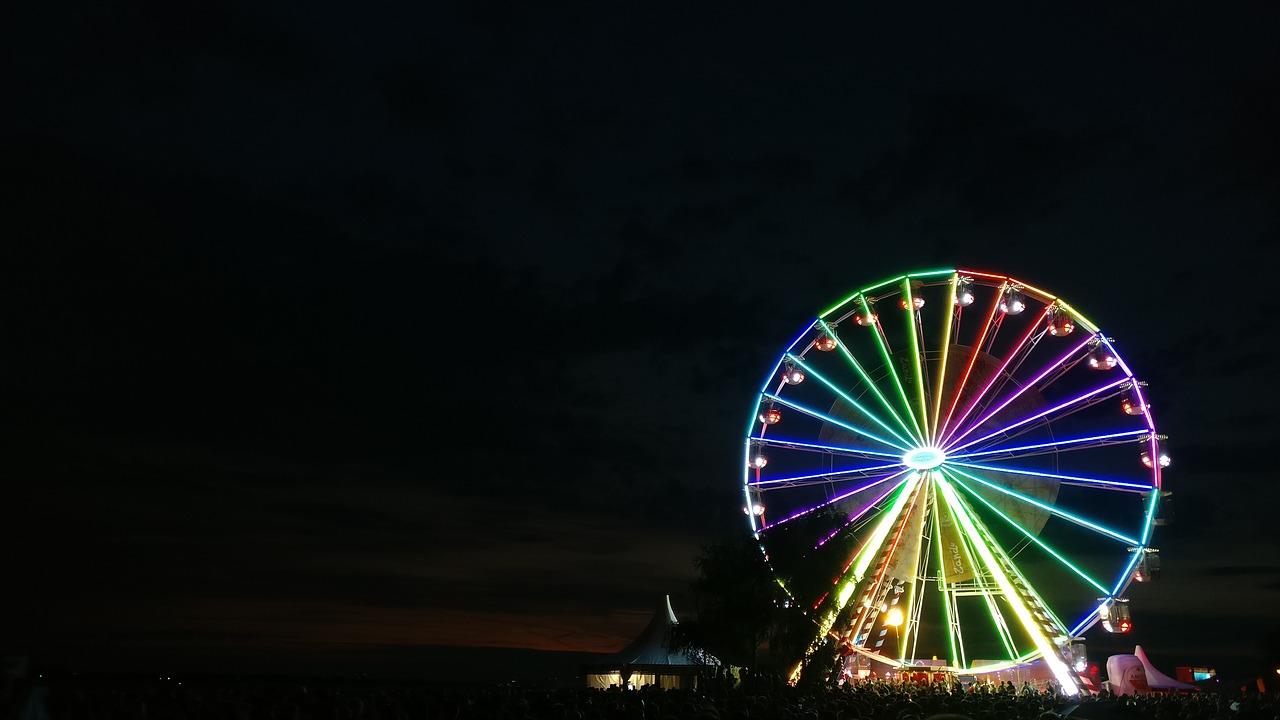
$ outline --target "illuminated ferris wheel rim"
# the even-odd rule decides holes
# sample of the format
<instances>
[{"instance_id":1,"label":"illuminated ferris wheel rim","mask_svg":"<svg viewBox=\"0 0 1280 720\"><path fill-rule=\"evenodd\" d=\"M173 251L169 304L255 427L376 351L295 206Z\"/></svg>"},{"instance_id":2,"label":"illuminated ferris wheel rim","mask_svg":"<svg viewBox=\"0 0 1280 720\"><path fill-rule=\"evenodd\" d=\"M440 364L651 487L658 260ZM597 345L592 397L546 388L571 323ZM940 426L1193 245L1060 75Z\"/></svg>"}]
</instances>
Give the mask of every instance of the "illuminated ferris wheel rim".
<instances>
[{"instance_id":1,"label":"illuminated ferris wheel rim","mask_svg":"<svg viewBox=\"0 0 1280 720\"><path fill-rule=\"evenodd\" d=\"M937 487L935 504L956 502L955 518L979 539L991 536L981 522L961 516L969 512L962 491L1001 512L973 491L1008 493L1014 500L1052 516L1054 505L998 487L983 475L1014 474L1042 483L1140 494L1145 498L1143 520L1132 532L1118 531L1065 512L1054 516L1133 546L1132 558L1115 583L1105 586L1093 580L1104 601L1072 628L1062 627L1055 644L1079 635L1093 625L1128 584L1135 565L1146 557L1163 467L1169 463L1140 383L1101 328L1057 296L1007 275L949 268L901 275L858 290L817 316L782 353L760 390L745 444L744 494L751 531L763 541L768 531L812 511L813 507L771 523L765 522L765 495L812 487L854 486L853 490L825 504L830 505L862 492L874 497L862 510L883 513L896 490L910 485ZM1142 461L1150 473L1147 483L989 464L996 458L1008 461L1132 442L1143 443ZM1125 415L1142 418L1143 426L1125 431L1012 445L1002 442L1113 397L1123 392ZM1082 359L1090 367L1121 376L993 431L981 432L1039 382L1048 386ZM958 407L988 331L1006 318L1020 314L1034 304L1042 306L1041 316L967 407ZM1024 384L1014 379L1010 364L1030 338L1071 336L1077 327L1087 330L1056 363ZM868 461L865 465L762 480L766 448ZM781 419L783 411L819 417L826 427L865 442L858 447L770 437L767 430ZM857 408L866 422L851 424L788 399L787 390L809 378L830 386L836 405ZM877 334L881 349L882 376L878 381L858 362L835 328L848 322ZM952 319L959 326L962 309L974 303L976 290L995 295L979 340L969 349L951 339ZM953 301L940 349L927 350L922 315L926 294L934 294L943 285ZM845 355L865 386L860 399L846 393L807 359L810 352ZM910 347L891 352L879 314L900 310L909 327ZM943 379L950 368L947 351L953 347L970 355L963 380ZM1002 547L986 557L993 578L1013 557ZM1037 649L989 666L994 669L1046 655L1043 641ZM894 370L894 360L908 355L915 366L902 377ZM1015 387L1007 398L989 391L997 382ZM1019 583L1006 579L998 593L1015 594ZM880 403L888 412L870 412L858 399ZM983 543L970 540L976 555ZM955 391L948 404L946 390Z\"/></svg>"}]
</instances>

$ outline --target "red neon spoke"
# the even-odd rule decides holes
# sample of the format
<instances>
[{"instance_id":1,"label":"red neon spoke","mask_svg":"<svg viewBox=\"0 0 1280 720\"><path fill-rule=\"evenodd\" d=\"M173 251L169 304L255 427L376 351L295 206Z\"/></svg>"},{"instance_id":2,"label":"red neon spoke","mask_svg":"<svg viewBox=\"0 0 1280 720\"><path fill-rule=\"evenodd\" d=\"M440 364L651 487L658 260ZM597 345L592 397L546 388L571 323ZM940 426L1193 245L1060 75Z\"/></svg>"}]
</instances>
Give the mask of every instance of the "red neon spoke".
<instances>
[{"instance_id":1,"label":"red neon spoke","mask_svg":"<svg viewBox=\"0 0 1280 720\"><path fill-rule=\"evenodd\" d=\"M1001 291L996 294L982 331L977 341L973 344L969 360L960 382L956 384L952 400L945 419L937 433L939 437L945 433L950 424L951 419L963 390L966 386L980 351L981 346L991 328L994 319L999 307L999 303L1004 287L1002 284ZM957 327L957 338L960 329ZM935 438L935 445L939 444Z\"/></svg>"},{"instance_id":2,"label":"red neon spoke","mask_svg":"<svg viewBox=\"0 0 1280 720\"><path fill-rule=\"evenodd\" d=\"M953 437L948 437L947 441L959 442L982 426L982 424L989 420L1026 392L1033 389L1037 389L1038 384L1047 376L1055 370L1063 366L1088 344L1092 341L1093 337L1085 337L1082 341L1046 368L1039 374L1031 380L1022 385L1014 392L993 408L984 413L980 418L970 423L966 429Z\"/></svg>"},{"instance_id":3,"label":"red neon spoke","mask_svg":"<svg viewBox=\"0 0 1280 720\"><path fill-rule=\"evenodd\" d=\"M945 445L951 441L952 437L969 415L986 396L996 381L1000 379L1009 365L1022 351L1030 339L1039 330L1043 330L1043 321L1052 306L1047 304L1041 315L1030 326L1024 335L1015 346L998 369L980 392L976 394L969 406L957 419L949 433L944 436L941 444Z\"/></svg>"}]
</instances>

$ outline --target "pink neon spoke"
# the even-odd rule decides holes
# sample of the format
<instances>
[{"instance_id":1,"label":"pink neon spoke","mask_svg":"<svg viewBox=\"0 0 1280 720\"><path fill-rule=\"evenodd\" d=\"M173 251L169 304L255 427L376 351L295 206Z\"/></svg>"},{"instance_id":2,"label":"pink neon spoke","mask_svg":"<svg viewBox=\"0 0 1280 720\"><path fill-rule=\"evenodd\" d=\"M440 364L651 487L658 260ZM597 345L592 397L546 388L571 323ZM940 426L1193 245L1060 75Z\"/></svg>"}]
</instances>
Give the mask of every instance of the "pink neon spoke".
<instances>
[{"instance_id":1,"label":"pink neon spoke","mask_svg":"<svg viewBox=\"0 0 1280 720\"><path fill-rule=\"evenodd\" d=\"M955 452L982 442L986 440L1053 414L1058 411L1099 394L1105 391L1113 389L1127 382L1133 382L1131 377L1123 377L1118 380L1085 393L1053 407L1035 414L976 439L962 445L945 446L947 453Z\"/></svg>"},{"instance_id":2,"label":"pink neon spoke","mask_svg":"<svg viewBox=\"0 0 1280 720\"><path fill-rule=\"evenodd\" d=\"M1043 322L1052 306L1047 304L1041 315L1030 326L1028 330L1015 346L996 372L991 377L984 388L978 393L974 397L968 408L960 415L952 429L943 439L942 444L947 444L952 440L952 436L978 404L986 395L996 381L1000 379L1008 365L1022 350L1031 337L1042 328Z\"/></svg>"},{"instance_id":3,"label":"pink neon spoke","mask_svg":"<svg viewBox=\"0 0 1280 720\"><path fill-rule=\"evenodd\" d=\"M1146 429L1123 431L1082 438L1060 439L1027 445L1002 447L998 446L989 449L966 453L948 455L948 461L971 460L978 457L1007 455L1010 459L1079 450L1085 450L1133 442L1138 435L1148 434Z\"/></svg>"},{"instance_id":4,"label":"pink neon spoke","mask_svg":"<svg viewBox=\"0 0 1280 720\"><path fill-rule=\"evenodd\" d=\"M955 387L955 391L946 418L935 435L934 444L938 444L936 439L942 436L950 424L951 419L961 395L968 382L973 367L980 352L981 347L991 327L996 314L998 310L1001 293L997 291L982 331L972 348L971 355L961 380Z\"/></svg>"},{"instance_id":5,"label":"pink neon spoke","mask_svg":"<svg viewBox=\"0 0 1280 720\"><path fill-rule=\"evenodd\" d=\"M1056 369L1062 366L1091 341L1093 337L1085 337L1082 341L1062 356L1034 378L1025 384L996 407L986 413L979 419L973 422L954 439L957 443L981 427L983 423L993 417L1027 391L1036 387L1039 382Z\"/></svg>"},{"instance_id":6,"label":"pink neon spoke","mask_svg":"<svg viewBox=\"0 0 1280 720\"><path fill-rule=\"evenodd\" d=\"M887 489L875 499L867 503L861 508L849 516L848 521L817 543L816 547L820 547L828 542L851 525L859 520L902 485L898 483L891 486Z\"/></svg>"},{"instance_id":7,"label":"pink neon spoke","mask_svg":"<svg viewBox=\"0 0 1280 720\"><path fill-rule=\"evenodd\" d=\"M860 487L798 512L788 517L761 527L759 532L763 532L814 512L820 509L841 501L875 486L906 474L909 470L902 471L886 476L877 481L866 484Z\"/></svg>"}]
</instances>

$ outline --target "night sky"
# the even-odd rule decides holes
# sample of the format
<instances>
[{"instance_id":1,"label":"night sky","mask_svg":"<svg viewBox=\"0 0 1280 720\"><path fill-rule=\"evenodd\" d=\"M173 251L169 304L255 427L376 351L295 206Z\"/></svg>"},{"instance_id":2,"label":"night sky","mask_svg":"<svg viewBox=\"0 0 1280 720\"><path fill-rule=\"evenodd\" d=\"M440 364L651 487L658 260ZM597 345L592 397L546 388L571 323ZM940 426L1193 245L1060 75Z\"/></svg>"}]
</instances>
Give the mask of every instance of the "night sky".
<instances>
[{"instance_id":1,"label":"night sky","mask_svg":"<svg viewBox=\"0 0 1280 720\"><path fill-rule=\"evenodd\" d=\"M1158 530L1164 577L1132 592L1136 632L1113 647L1141 644L1158 664L1243 668L1280 602L1277 474L1271 461L1280 427L1275 281L1280 249L1280 10L1274 3L850 4L508 2L303 4L200 0L189 3L19 3L0 19L0 162L8 188L0 197L0 545L4 551L0 647L54 667L148 671L383 672L402 658L449 657L435 645L611 653L637 634L667 592L684 615L698 546L741 529L741 438L759 386L781 351L816 314L860 287L913 270L953 265L1006 273L1061 296L1102 327L1148 384L1157 423L1170 439L1176 524Z\"/></svg>"}]
</instances>

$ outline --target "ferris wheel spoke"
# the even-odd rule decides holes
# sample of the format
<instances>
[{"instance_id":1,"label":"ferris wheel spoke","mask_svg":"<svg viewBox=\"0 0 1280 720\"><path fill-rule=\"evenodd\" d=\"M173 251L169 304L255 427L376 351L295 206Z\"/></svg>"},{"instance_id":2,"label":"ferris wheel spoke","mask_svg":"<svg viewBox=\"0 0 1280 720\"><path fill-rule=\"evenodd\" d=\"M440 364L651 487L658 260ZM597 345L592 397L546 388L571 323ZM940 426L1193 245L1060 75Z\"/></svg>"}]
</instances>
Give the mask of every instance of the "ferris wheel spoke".
<instances>
[{"instance_id":1,"label":"ferris wheel spoke","mask_svg":"<svg viewBox=\"0 0 1280 720\"><path fill-rule=\"evenodd\" d=\"M906 451L907 447L896 442L877 436L862 429L844 422L827 414L785 399L780 396L763 392L762 397L791 408L810 416L875 441L883 445Z\"/></svg>"},{"instance_id":2,"label":"ferris wheel spoke","mask_svg":"<svg viewBox=\"0 0 1280 720\"><path fill-rule=\"evenodd\" d=\"M942 350L938 373L938 377L934 391L934 408L931 425L929 429L930 444L935 444L937 440L941 418L942 391L945 386L947 365L949 352L952 342L951 337L953 324L955 324L962 309L960 305L953 302L954 306L951 312L946 313L946 321L943 329L941 346ZM955 301L959 287L959 273L953 273L950 280L948 297Z\"/></svg>"},{"instance_id":3,"label":"ferris wheel spoke","mask_svg":"<svg viewBox=\"0 0 1280 720\"><path fill-rule=\"evenodd\" d=\"M1068 408L1064 408L1057 414L1051 417L1041 418L1002 433L980 439L980 441L966 447L981 451L999 449L1001 443L1014 441L1023 435L1036 429L1049 426L1051 421L1058 421L1111 399L1125 390L1122 384L1119 389L1109 393L1097 395L1077 403ZM964 457L968 453L959 453L954 457ZM1149 432L1143 431L1142 435L1150 436Z\"/></svg>"},{"instance_id":4,"label":"ferris wheel spoke","mask_svg":"<svg viewBox=\"0 0 1280 720\"><path fill-rule=\"evenodd\" d=\"M807 373L817 379L833 393L856 409L865 417L879 426L906 446L910 446L912 441L901 435L864 406L842 390L834 383L810 364L805 362L801 357L788 353L788 357ZM838 337L832 335L836 340L839 347L844 347ZM903 424L903 431L910 432ZM902 420L898 419L899 424Z\"/></svg>"},{"instance_id":5,"label":"ferris wheel spoke","mask_svg":"<svg viewBox=\"0 0 1280 720\"><path fill-rule=\"evenodd\" d=\"M901 453L893 453L873 451L849 446L809 443L794 440L761 436L751 438L757 446L785 448L799 451L868 459L901 459Z\"/></svg>"},{"instance_id":6,"label":"ferris wheel spoke","mask_svg":"<svg viewBox=\"0 0 1280 720\"><path fill-rule=\"evenodd\" d=\"M1102 593L1108 593L1107 588L1098 581L1090 576L1060 553L1039 538L1037 534L1032 532L1008 515L980 493L970 492L969 496L977 499L989 510L1019 532L1022 536L1059 562L1063 566L1077 575L1085 582ZM948 475L953 482L965 486L962 480L944 469L943 473Z\"/></svg>"},{"instance_id":7,"label":"ferris wheel spoke","mask_svg":"<svg viewBox=\"0 0 1280 720\"><path fill-rule=\"evenodd\" d=\"M866 370L840 339L836 337L838 350L854 370L865 385L869 388L902 431L907 435L911 434L911 430ZM864 411L879 424L883 425L871 412ZM913 444L910 440L904 440L908 445ZM896 437L903 437L896 433L892 433ZM830 329L824 322L823 326Z\"/></svg>"},{"instance_id":8,"label":"ferris wheel spoke","mask_svg":"<svg viewBox=\"0 0 1280 720\"><path fill-rule=\"evenodd\" d=\"M918 499L922 476L916 472L909 472L898 488L890 508L882 514L873 530L844 571L836 587L836 596L833 608L822 617L821 626L824 634L829 631L838 614L848 603L853 594L861 588L864 595L877 593L884 585L886 579L885 575L891 563L886 561L880 564L874 577L867 577L867 571L876 558L890 558L898 549L906 524L903 518L912 512ZM871 609L870 605L859 608L853 626L857 628L863 626Z\"/></svg>"},{"instance_id":9,"label":"ferris wheel spoke","mask_svg":"<svg viewBox=\"0 0 1280 720\"><path fill-rule=\"evenodd\" d=\"M749 487L767 490L776 490L852 481L874 476L881 471L901 468L900 463L893 463L874 466L826 471L826 472L753 481L747 483Z\"/></svg>"},{"instance_id":10,"label":"ferris wheel spoke","mask_svg":"<svg viewBox=\"0 0 1280 720\"><path fill-rule=\"evenodd\" d=\"M1145 493L1155 489L1151 484L1136 483L1039 471L1013 467L1005 467L955 461L949 458L948 465L953 467L958 466L976 470L1004 473L1029 478L1041 478L1058 481L1062 484L1099 489L1135 493Z\"/></svg>"},{"instance_id":11,"label":"ferris wheel spoke","mask_svg":"<svg viewBox=\"0 0 1280 720\"><path fill-rule=\"evenodd\" d=\"M925 664L984 676L1038 661L1068 692L1082 688L1068 664L1067 645L1099 619L1098 598L1123 598L1148 550L1160 503L1165 446L1149 410L1144 388L1098 328L1057 297L1013 277L954 268L900 275L857 290L821 314L779 354L754 403L746 429L740 490L750 527L772 574L795 607L803 608L815 631L789 678L824 661L823 643L839 643L842 678L871 662L897 669Z\"/></svg>"},{"instance_id":12,"label":"ferris wheel spoke","mask_svg":"<svg viewBox=\"0 0 1280 720\"><path fill-rule=\"evenodd\" d=\"M896 399L900 400L906 415L914 429L914 435L917 443L923 442L923 434L921 424L922 418L918 418L912 408L911 403L892 357L893 353L888 343L887 336L877 315L873 328L875 336L888 376L897 392Z\"/></svg>"},{"instance_id":13,"label":"ferris wheel spoke","mask_svg":"<svg viewBox=\"0 0 1280 720\"><path fill-rule=\"evenodd\" d=\"M916 388L919 404L919 438L922 443L929 437L929 418L926 388L926 366L923 360L923 341L920 335L922 327L912 292L912 282L909 278L904 280L903 287L905 310L908 320L908 334L910 338L911 354Z\"/></svg>"},{"instance_id":14,"label":"ferris wheel spoke","mask_svg":"<svg viewBox=\"0 0 1280 720\"><path fill-rule=\"evenodd\" d=\"M899 471L899 472L886 475L877 480L870 482L821 502L802 509L785 518L762 526L758 532L764 532L809 515L816 511L836 504L885 483L889 483L906 475L908 471ZM901 485L900 482L890 487L885 493L862 508L857 515L867 512L888 494Z\"/></svg>"},{"instance_id":15,"label":"ferris wheel spoke","mask_svg":"<svg viewBox=\"0 0 1280 720\"><path fill-rule=\"evenodd\" d=\"M950 661L954 666L962 667L966 666L963 642L957 611L954 607L954 594L948 591L948 575L946 571L947 563L945 554L942 519L942 515L937 509L942 499L937 489L937 483L930 483L930 502L934 509L932 513L932 536L938 539L933 543L937 550L938 580L942 602L943 620L947 629L947 639L950 652Z\"/></svg>"},{"instance_id":16,"label":"ferris wheel spoke","mask_svg":"<svg viewBox=\"0 0 1280 720\"><path fill-rule=\"evenodd\" d=\"M1011 404L1028 391L1042 389L1039 385L1044 379L1068 364L1074 359L1079 360L1079 354L1093 339L1087 337L1058 358L1039 374L1027 382L1022 384L1002 401L993 408L984 413L980 418L971 422L966 430L960 433L960 438L977 429Z\"/></svg>"},{"instance_id":17,"label":"ferris wheel spoke","mask_svg":"<svg viewBox=\"0 0 1280 720\"><path fill-rule=\"evenodd\" d=\"M935 433L934 444L937 446L939 437L948 433L955 411L972 375L972 371L981 352L981 348L989 333L997 323L1000 297L1008 283L1004 283L993 299L980 333L970 349L970 355L964 371L952 394L952 399L946 417L942 422L940 427Z\"/></svg>"},{"instance_id":18,"label":"ferris wheel spoke","mask_svg":"<svg viewBox=\"0 0 1280 720\"><path fill-rule=\"evenodd\" d=\"M1045 331L1043 321L1049 312L1050 306L1046 306L1040 317L1035 320L1003 361L1000 366L991 376L984 387L974 395L968 407L956 417L955 421L943 438L943 445L949 442L972 412L981 404L994 399L1000 388L993 389L997 382L1006 377L1006 370L1014 360L1020 358L1033 347Z\"/></svg>"},{"instance_id":19,"label":"ferris wheel spoke","mask_svg":"<svg viewBox=\"0 0 1280 720\"><path fill-rule=\"evenodd\" d=\"M964 471L958 468L952 467L954 473L1014 499L1081 527L1119 542L1125 543L1126 547L1142 544L1137 540L1122 533L1063 510L1024 494L991 482L981 477ZM972 493L973 488L958 477L956 481Z\"/></svg>"},{"instance_id":20,"label":"ferris wheel spoke","mask_svg":"<svg viewBox=\"0 0 1280 720\"><path fill-rule=\"evenodd\" d=\"M1002 456L1008 459L1028 457L1045 454L1052 454L1063 451L1086 450L1118 444L1127 444L1141 436L1147 436L1151 433L1147 428L1079 438L1065 439L1058 439L1048 442L1008 447L999 447L978 451L952 454L948 456L948 460L970 460L981 457L994 456Z\"/></svg>"},{"instance_id":21,"label":"ferris wheel spoke","mask_svg":"<svg viewBox=\"0 0 1280 720\"><path fill-rule=\"evenodd\" d=\"M1108 391L1112 391L1131 381L1129 377L1123 377L1115 381L1093 389L1047 409L1010 424L978 438L961 444L957 444L964 440L963 436L952 440L944 449L949 453L954 453L1002 435L1006 435L1012 430L1025 426L1042 419L1053 418L1065 411L1069 412Z\"/></svg>"},{"instance_id":22,"label":"ferris wheel spoke","mask_svg":"<svg viewBox=\"0 0 1280 720\"><path fill-rule=\"evenodd\" d=\"M865 520L870 512L877 507L891 494L905 483L905 479L901 482L890 485L878 496L866 503L850 514L846 522L831 533L820 540L816 545L820 547L828 542L853 525ZM883 479L881 483L890 481L904 474L900 473ZM863 488L868 489L876 484L869 484ZM856 557L855 553L855 558L851 558L850 565Z\"/></svg>"},{"instance_id":23,"label":"ferris wheel spoke","mask_svg":"<svg viewBox=\"0 0 1280 720\"><path fill-rule=\"evenodd\" d=\"M1058 680L1064 691L1073 694L1078 692L1077 682L1063 660L1057 654L1057 649L1045 630L1047 625L1061 627L1062 623L1055 617L1050 616L1047 621L1039 619L1023 597L1025 592L1036 599L1046 611L1048 610L1029 583L1016 572L1016 567L1008 556L998 544L986 541L989 536L948 479L940 479L939 486L942 494L966 533L973 542L973 547L985 566L988 573L1011 606L1018 621Z\"/></svg>"}]
</instances>

